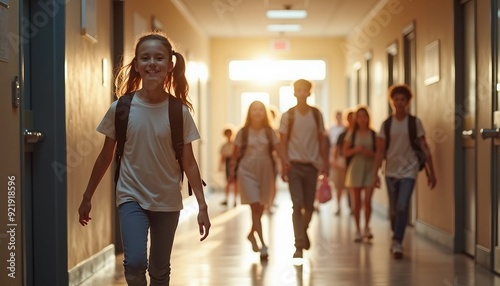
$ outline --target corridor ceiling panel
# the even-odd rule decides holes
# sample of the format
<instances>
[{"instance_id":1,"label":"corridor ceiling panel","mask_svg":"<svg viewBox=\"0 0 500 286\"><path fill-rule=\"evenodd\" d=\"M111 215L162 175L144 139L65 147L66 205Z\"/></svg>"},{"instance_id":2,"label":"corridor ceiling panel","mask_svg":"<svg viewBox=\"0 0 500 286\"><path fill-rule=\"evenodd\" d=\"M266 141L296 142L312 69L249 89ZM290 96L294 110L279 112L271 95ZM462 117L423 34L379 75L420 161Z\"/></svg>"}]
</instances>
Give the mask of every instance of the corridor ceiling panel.
<instances>
[{"instance_id":1,"label":"corridor ceiling panel","mask_svg":"<svg viewBox=\"0 0 500 286\"><path fill-rule=\"evenodd\" d=\"M278 36L282 35L308 37L345 36L362 21L379 5L387 1L381 0L172 0L177 7L198 27L209 37L247 37ZM307 10L307 17L303 19L267 19L266 10L288 10ZM266 27L272 24L292 24L301 26L301 30L296 32L269 32Z\"/></svg>"}]
</instances>

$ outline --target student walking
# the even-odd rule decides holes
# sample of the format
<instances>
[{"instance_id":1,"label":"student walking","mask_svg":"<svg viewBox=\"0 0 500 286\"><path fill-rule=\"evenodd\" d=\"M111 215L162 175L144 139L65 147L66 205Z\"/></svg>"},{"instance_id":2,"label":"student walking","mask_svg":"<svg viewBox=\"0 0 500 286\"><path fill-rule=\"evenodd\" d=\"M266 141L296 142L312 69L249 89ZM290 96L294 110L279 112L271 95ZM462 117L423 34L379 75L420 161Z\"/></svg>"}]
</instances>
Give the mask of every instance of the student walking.
<instances>
[{"instance_id":1,"label":"student walking","mask_svg":"<svg viewBox=\"0 0 500 286\"><path fill-rule=\"evenodd\" d=\"M290 163L290 168L284 170L283 179L288 182L293 208L292 218L293 224L296 249L293 258L302 258L304 249L308 250L310 247L310 242L307 231L314 209L314 203L318 178L320 174L327 176L329 172L328 151L327 143L322 113L317 109L307 104L307 98L312 94L312 82L302 79L293 82L294 94L297 100L297 104L289 110L283 114L279 130L280 134L280 139L287 159Z\"/></svg>"},{"instance_id":2,"label":"student walking","mask_svg":"<svg viewBox=\"0 0 500 286\"><path fill-rule=\"evenodd\" d=\"M407 112L412 96L411 89L406 85L393 85L389 90L389 100L394 112L383 124L377 137L377 152L375 158L375 182L374 186L379 187L381 182L377 172L385 158L385 177L389 198L391 226L393 232L391 252L395 259L403 258L403 251L402 244L408 219L408 209L416 178L420 169L424 166L427 176L429 188L433 189L437 183L431 155L425 137L425 133L421 121Z\"/></svg>"},{"instance_id":3,"label":"student walking","mask_svg":"<svg viewBox=\"0 0 500 286\"><path fill-rule=\"evenodd\" d=\"M252 216L252 226L247 237L251 243L253 251L260 252L261 259L268 259L268 254L267 245L265 242L262 227L261 218L265 207L269 204L276 177L272 152L275 150L282 159L284 155L275 132L270 125L266 109L263 103L259 101L255 101L250 104L244 127L236 134L235 145L231 165L231 180L234 181L236 174L238 187L241 191L241 203L250 205ZM256 235L260 241L260 248L257 242ZM287 160L282 160L285 164Z\"/></svg>"},{"instance_id":4,"label":"student walking","mask_svg":"<svg viewBox=\"0 0 500 286\"><path fill-rule=\"evenodd\" d=\"M344 155L343 149L345 137L348 132L353 128L354 124L353 122L354 112L349 111L346 116L347 124L342 131L335 140L330 149L330 157L332 173L332 181L335 187L336 192L337 208L335 215L340 217L341 211L341 201L342 195L346 189L345 186L346 164L346 159ZM349 192L347 192L349 207L351 206ZM330 131L330 139L332 142L332 134Z\"/></svg>"},{"instance_id":5,"label":"student walking","mask_svg":"<svg viewBox=\"0 0 500 286\"><path fill-rule=\"evenodd\" d=\"M370 239L374 238L369 225L372 211L371 203L373 191L374 177L374 160L376 144L376 133L370 127L370 118L367 108L361 107L357 109L354 118L354 126L352 130L347 133L344 144L344 154L348 161L345 180L345 186L350 189L353 214L356 227L355 242L361 242L363 238ZM360 211L363 205L365 222L364 233L361 233L360 222Z\"/></svg>"},{"instance_id":6,"label":"student walking","mask_svg":"<svg viewBox=\"0 0 500 286\"><path fill-rule=\"evenodd\" d=\"M192 107L187 98L188 85L184 74L185 64L183 56L174 50L167 37L159 33L150 33L139 38L135 48L135 55L131 62L121 68L117 77L117 96L133 95L130 106L126 137L116 187L116 204L119 210L119 215L124 253L123 264L127 285L147 285L146 271L149 272L151 285L169 285L170 275L170 260L174 237L182 207L181 181L181 169L176 159L171 138L171 128L175 122L169 123L169 106L175 100L182 100L183 141L181 163L200 207L197 218L202 241L207 237L211 226L205 201L199 169L193 153L191 142L200 138L197 128L189 111ZM115 130L115 114L119 112L116 100L111 106L96 130L105 135L104 144L94 166L79 209L79 222L84 226L90 222L91 200L98 185L112 161L117 141ZM147 256L148 230L150 239L149 257ZM177 62L174 66L173 56Z\"/></svg>"},{"instance_id":7,"label":"student walking","mask_svg":"<svg viewBox=\"0 0 500 286\"><path fill-rule=\"evenodd\" d=\"M238 191L234 179L232 182L230 179L230 162L234 149L233 132L231 128L226 128L223 132L224 137L226 138L226 142L221 146L220 151L220 168L224 169L225 173L226 183L225 190L224 188L225 196L224 201L221 202L222 205L228 205L228 201L231 189L233 189L234 197L234 208L237 204Z\"/></svg>"}]
</instances>

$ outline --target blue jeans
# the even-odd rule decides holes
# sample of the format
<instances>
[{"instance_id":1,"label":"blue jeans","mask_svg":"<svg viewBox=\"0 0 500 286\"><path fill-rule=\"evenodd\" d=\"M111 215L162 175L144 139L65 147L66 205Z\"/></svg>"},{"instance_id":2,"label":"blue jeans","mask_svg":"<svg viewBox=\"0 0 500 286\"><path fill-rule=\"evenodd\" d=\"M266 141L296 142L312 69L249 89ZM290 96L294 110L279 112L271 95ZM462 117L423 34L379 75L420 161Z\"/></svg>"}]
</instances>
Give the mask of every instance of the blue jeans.
<instances>
[{"instance_id":1,"label":"blue jeans","mask_svg":"<svg viewBox=\"0 0 500 286\"><path fill-rule=\"evenodd\" d=\"M316 187L318 179L318 171L312 164L292 163L292 167L288 172L288 181L291 198L293 205L292 219L295 239L295 247L301 249L306 247L307 242L306 232L310 222L314 208L314 203L316 192Z\"/></svg>"},{"instance_id":2,"label":"blue jeans","mask_svg":"<svg viewBox=\"0 0 500 286\"><path fill-rule=\"evenodd\" d=\"M402 243L404 236L408 220L408 213L410 200L412 195L415 183L415 179L403 178L405 179L399 179L390 177L386 177L387 188L389 197L389 208L391 224L391 227L393 231L393 240L396 240Z\"/></svg>"},{"instance_id":3,"label":"blue jeans","mask_svg":"<svg viewBox=\"0 0 500 286\"><path fill-rule=\"evenodd\" d=\"M123 263L127 284L134 286L147 286L146 274L146 270L149 270L150 281L150 285L169 285L170 271L170 259L175 233L178 223L180 212L154 212L145 210L136 202L127 202L119 206L119 213L122 239L124 250L124 259ZM151 237L149 256L149 267L148 264L147 251L148 229Z\"/></svg>"}]
</instances>

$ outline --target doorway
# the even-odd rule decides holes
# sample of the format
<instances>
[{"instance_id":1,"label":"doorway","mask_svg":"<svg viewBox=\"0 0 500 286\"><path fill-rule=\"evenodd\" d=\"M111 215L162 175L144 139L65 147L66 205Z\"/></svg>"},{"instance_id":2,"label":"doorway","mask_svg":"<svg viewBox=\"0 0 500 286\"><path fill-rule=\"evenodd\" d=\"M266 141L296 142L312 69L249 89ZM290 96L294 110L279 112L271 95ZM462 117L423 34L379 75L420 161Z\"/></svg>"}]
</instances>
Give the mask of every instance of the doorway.
<instances>
[{"instance_id":1,"label":"doorway","mask_svg":"<svg viewBox=\"0 0 500 286\"><path fill-rule=\"evenodd\" d=\"M12 88L2 89L0 118L4 136L1 141L2 162L0 168L4 178L12 178L10 187L16 187L10 202L15 204L12 217L16 219L9 228L15 235L15 251L0 254L15 257L15 279L6 274L0 276L0 285L33 285L42 281L47 285L68 285L67 242L66 162L65 113L65 27L66 23L65 6L56 0L43 1L24 0L22 1L2 1L0 8L0 17L9 23L7 31L10 40L6 43L9 51L0 55L0 69L7 72L0 75L1 84ZM1 268L0 273L4 271L9 269ZM8 196L0 198L8 200Z\"/></svg>"},{"instance_id":2,"label":"doorway","mask_svg":"<svg viewBox=\"0 0 500 286\"><path fill-rule=\"evenodd\" d=\"M463 176L464 196L464 225L463 229L464 239L464 252L471 256L475 257L476 233L476 157L475 149L476 129L475 131L476 119L476 60L475 56L476 52L475 45L475 14L474 1L462 1L461 5L463 26L463 54L461 55L463 58L463 80L457 84L462 85L458 88L463 91L461 102L463 107L463 122L462 143L464 155L464 172Z\"/></svg>"},{"instance_id":3,"label":"doorway","mask_svg":"<svg viewBox=\"0 0 500 286\"><path fill-rule=\"evenodd\" d=\"M409 112L415 115L416 113L417 90L416 75L417 74L416 67L416 40L415 25L412 23L406 27L403 31L403 61L404 83L408 85L411 89L413 94L413 98L410 103ZM416 203L417 201L418 191L415 190L415 194L411 199L409 210L408 225L414 225L417 219L417 208ZM419 187L415 184L415 189Z\"/></svg>"}]
</instances>

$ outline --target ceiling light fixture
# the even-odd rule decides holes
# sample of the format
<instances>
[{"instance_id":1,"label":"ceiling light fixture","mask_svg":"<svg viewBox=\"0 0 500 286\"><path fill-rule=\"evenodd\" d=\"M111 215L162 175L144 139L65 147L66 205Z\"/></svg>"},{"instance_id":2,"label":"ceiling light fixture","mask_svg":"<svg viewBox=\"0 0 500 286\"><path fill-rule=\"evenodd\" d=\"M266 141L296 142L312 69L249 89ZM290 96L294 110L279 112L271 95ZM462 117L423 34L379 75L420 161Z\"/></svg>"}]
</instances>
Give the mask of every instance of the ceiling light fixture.
<instances>
[{"instance_id":1,"label":"ceiling light fixture","mask_svg":"<svg viewBox=\"0 0 500 286\"><path fill-rule=\"evenodd\" d=\"M267 18L272 19L302 19L307 17L307 11L305 10L295 10L286 9L282 10L269 10L266 12Z\"/></svg>"},{"instance_id":2,"label":"ceiling light fixture","mask_svg":"<svg viewBox=\"0 0 500 286\"><path fill-rule=\"evenodd\" d=\"M270 32L296 32L301 31L301 25L297 24L269 24L271 25L267 25L267 30Z\"/></svg>"}]
</instances>

